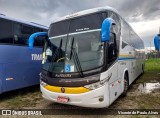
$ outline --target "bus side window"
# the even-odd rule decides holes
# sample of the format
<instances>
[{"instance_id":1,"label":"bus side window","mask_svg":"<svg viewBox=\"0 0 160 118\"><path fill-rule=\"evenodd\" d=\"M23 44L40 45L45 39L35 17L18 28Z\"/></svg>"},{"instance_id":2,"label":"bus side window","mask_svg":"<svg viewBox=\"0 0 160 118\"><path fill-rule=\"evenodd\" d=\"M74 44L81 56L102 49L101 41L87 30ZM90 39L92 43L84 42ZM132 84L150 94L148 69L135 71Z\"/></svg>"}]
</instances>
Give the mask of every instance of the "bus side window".
<instances>
[{"instance_id":1,"label":"bus side window","mask_svg":"<svg viewBox=\"0 0 160 118\"><path fill-rule=\"evenodd\" d=\"M33 32L33 27L32 27L28 25L24 25L24 23L21 27L21 33L24 34L32 34Z\"/></svg>"},{"instance_id":2,"label":"bus side window","mask_svg":"<svg viewBox=\"0 0 160 118\"><path fill-rule=\"evenodd\" d=\"M22 46L29 44L28 43L27 40L28 42L28 37L21 37L23 36L20 37L16 35L14 35L14 44L17 45L21 45L19 46L23 45Z\"/></svg>"},{"instance_id":3,"label":"bus side window","mask_svg":"<svg viewBox=\"0 0 160 118\"><path fill-rule=\"evenodd\" d=\"M22 23L21 25L21 23L13 22L13 41L14 45L21 45L19 46L23 45L27 45L26 42L27 37L26 39L21 32Z\"/></svg>"},{"instance_id":4,"label":"bus side window","mask_svg":"<svg viewBox=\"0 0 160 118\"><path fill-rule=\"evenodd\" d=\"M0 43L7 44L13 44L13 34L12 25L13 25L12 21L1 19L0 20L0 29L1 27L0 34Z\"/></svg>"}]
</instances>

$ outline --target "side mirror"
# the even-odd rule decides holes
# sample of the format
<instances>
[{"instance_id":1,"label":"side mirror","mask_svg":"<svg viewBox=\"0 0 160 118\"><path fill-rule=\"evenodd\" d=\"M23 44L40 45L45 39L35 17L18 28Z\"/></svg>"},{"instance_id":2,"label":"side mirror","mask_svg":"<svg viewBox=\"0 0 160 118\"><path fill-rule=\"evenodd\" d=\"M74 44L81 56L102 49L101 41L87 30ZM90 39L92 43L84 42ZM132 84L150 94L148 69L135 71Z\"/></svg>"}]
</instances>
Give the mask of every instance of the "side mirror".
<instances>
[{"instance_id":1,"label":"side mirror","mask_svg":"<svg viewBox=\"0 0 160 118\"><path fill-rule=\"evenodd\" d=\"M110 38L110 34L112 25L116 25L114 20L110 18L107 18L103 21L101 31L102 29L101 33L102 31L101 37L101 41L103 42L107 42L105 41L109 42Z\"/></svg>"},{"instance_id":2,"label":"side mirror","mask_svg":"<svg viewBox=\"0 0 160 118\"><path fill-rule=\"evenodd\" d=\"M35 37L44 36L48 36L47 33L48 32L39 32L32 34L29 38L28 42L29 46L29 49L33 49L33 46Z\"/></svg>"},{"instance_id":3,"label":"side mirror","mask_svg":"<svg viewBox=\"0 0 160 118\"><path fill-rule=\"evenodd\" d=\"M158 51L160 51L160 35L156 35L154 39L155 49Z\"/></svg>"}]
</instances>

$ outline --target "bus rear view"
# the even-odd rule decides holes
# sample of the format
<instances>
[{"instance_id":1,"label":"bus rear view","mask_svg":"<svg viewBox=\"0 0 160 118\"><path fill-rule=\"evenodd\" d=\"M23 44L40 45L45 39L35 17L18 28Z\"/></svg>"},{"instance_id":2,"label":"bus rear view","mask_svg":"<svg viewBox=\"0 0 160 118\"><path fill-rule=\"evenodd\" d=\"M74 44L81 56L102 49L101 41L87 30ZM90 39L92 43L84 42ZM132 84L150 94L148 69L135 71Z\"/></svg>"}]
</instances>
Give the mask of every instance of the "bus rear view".
<instances>
[{"instance_id":1,"label":"bus rear view","mask_svg":"<svg viewBox=\"0 0 160 118\"><path fill-rule=\"evenodd\" d=\"M144 66L144 61L143 59L144 53L140 50L144 48L143 42L134 32L130 27L118 13L113 9L109 7L102 8L97 8L84 11L76 13L72 15L64 17L57 21L51 24L48 33L48 38L45 44L43 56L43 67L41 75L41 85L40 85L43 97L51 101L60 103L73 105L85 107L91 107L98 108L107 107L115 101L121 94L126 95L127 90L129 85L143 72ZM132 31L132 36L137 37L133 41L126 38L127 37L131 37L127 31ZM122 26L125 25L126 27Z\"/></svg>"}]
</instances>

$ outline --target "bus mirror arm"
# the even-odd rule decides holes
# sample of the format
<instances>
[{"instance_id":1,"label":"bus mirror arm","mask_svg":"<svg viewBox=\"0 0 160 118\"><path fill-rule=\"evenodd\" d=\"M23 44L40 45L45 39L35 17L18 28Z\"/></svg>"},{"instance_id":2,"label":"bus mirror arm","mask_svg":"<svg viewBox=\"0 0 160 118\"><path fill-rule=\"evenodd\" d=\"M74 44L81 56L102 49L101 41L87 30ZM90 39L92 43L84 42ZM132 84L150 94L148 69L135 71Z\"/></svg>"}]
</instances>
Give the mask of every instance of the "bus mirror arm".
<instances>
[{"instance_id":1,"label":"bus mirror arm","mask_svg":"<svg viewBox=\"0 0 160 118\"><path fill-rule=\"evenodd\" d=\"M47 36L47 32L38 32L33 34L29 37L28 41L29 49L32 50L33 49L34 39L37 37L42 36L46 36L47 38L48 34Z\"/></svg>"},{"instance_id":2,"label":"bus mirror arm","mask_svg":"<svg viewBox=\"0 0 160 118\"><path fill-rule=\"evenodd\" d=\"M101 29L102 34L101 32L101 42L109 42L110 38L110 34L112 25L116 25L115 21L111 18L107 18L103 21Z\"/></svg>"}]
</instances>

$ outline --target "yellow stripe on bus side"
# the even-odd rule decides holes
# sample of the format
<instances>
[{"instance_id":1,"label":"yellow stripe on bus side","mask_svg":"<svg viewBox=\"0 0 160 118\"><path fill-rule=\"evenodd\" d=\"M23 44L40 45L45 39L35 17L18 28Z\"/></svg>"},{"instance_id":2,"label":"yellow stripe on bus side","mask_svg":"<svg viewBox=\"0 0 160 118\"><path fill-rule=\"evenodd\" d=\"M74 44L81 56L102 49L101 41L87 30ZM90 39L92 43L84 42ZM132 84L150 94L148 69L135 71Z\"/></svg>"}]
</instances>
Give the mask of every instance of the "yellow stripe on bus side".
<instances>
[{"instance_id":1,"label":"yellow stripe on bus side","mask_svg":"<svg viewBox=\"0 0 160 118\"><path fill-rule=\"evenodd\" d=\"M91 91L89 89L82 87L72 87L71 89L71 87L59 87L47 85L48 86L43 87L46 89L52 92L62 93L70 94L78 94L87 92ZM65 90L62 92L62 88Z\"/></svg>"},{"instance_id":2,"label":"yellow stripe on bus side","mask_svg":"<svg viewBox=\"0 0 160 118\"><path fill-rule=\"evenodd\" d=\"M118 56L134 56L136 55L125 54L121 54Z\"/></svg>"},{"instance_id":3,"label":"yellow stripe on bus side","mask_svg":"<svg viewBox=\"0 0 160 118\"><path fill-rule=\"evenodd\" d=\"M129 57L132 58L136 56L134 55L122 54L118 56L121 58L127 58Z\"/></svg>"}]
</instances>

